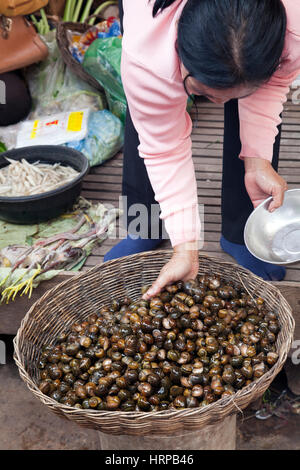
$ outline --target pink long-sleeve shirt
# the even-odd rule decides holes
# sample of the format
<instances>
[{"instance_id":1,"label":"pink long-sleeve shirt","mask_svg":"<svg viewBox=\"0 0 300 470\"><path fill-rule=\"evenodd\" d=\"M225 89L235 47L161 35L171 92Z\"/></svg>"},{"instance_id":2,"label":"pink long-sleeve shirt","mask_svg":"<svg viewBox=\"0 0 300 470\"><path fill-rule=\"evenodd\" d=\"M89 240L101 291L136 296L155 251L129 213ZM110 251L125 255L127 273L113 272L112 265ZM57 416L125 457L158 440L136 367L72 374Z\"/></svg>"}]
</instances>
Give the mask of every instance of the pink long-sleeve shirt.
<instances>
[{"instance_id":1,"label":"pink long-sleeve shirt","mask_svg":"<svg viewBox=\"0 0 300 470\"><path fill-rule=\"evenodd\" d=\"M139 154L144 159L146 167L156 198L161 208L161 215L173 246L182 243L200 239L200 223L198 210L196 178L192 158L191 132L192 124L186 109L187 96L183 86L179 58L175 48L177 33L177 23L187 0L178 0L154 18L152 17L153 1L145 0L123 0L124 16L124 29L121 71L123 83L132 119L139 136ZM252 95L239 101L240 135L242 146L240 157L257 157L272 161L273 147L282 110L290 86L300 72L300 0L283 0L286 9L288 21L285 46L283 54L285 61L268 82L262 86Z\"/></svg>"}]
</instances>

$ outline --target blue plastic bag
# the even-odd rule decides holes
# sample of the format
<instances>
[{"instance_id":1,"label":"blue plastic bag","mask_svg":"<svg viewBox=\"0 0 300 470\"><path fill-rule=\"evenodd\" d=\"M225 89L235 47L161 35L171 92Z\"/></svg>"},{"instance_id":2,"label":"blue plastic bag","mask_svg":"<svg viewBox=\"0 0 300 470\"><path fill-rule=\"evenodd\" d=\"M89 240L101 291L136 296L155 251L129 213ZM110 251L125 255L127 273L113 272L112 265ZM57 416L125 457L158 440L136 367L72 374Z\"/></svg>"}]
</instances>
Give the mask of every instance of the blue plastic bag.
<instances>
[{"instance_id":1,"label":"blue plastic bag","mask_svg":"<svg viewBox=\"0 0 300 470\"><path fill-rule=\"evenodd\" d=\"M123 144L124 132L123 125L120 119L107 110L104 110L92 113L91 112L88 123L88 133L85 139L68 143L67 146L82 152L89 160L91 166L99 165L111 158L122 148Z\"/></svg>"}]
</instances>

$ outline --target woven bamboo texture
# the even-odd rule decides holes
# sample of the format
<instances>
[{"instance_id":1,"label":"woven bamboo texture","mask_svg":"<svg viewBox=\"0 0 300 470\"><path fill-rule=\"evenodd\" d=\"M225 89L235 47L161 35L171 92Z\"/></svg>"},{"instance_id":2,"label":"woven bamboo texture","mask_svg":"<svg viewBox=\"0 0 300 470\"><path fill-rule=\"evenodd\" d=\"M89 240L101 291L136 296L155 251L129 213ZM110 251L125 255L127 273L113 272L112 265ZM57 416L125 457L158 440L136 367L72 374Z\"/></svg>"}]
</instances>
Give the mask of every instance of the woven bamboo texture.
<instances>
[{"instance_id":1,"label":"woven bamboo texture","mask_svg":"<svg viewBox=\"0 0 300 470\"><path fill-rule=\"evenodd\" d=\"M199 255L200 265L199 274L212 273L218 274L224 279L241 283L250 295L264 297L267 307L277 312L281 329L277 339L276 347L279 357L277 363L262 377L231 396L223 398L205 407L175 411L143 412L99 411L71 408L61 404L40 392L38 388L39 372L36 366L43 344L55 344L55 338L60 332L67 331L74 322L83 321L92 313L97 313L102 306L106 305L114 299L122 299L126 294L134 300L140 297L141 286L151 284L163 266L171 257L172 251L155 251L126 257L99 265L69 280L65 281L49 291L35 303L26 315L14 340L15 352L14 358L22 378L30 390L50 409L58 415L69 419L85 427L116 435L126 434L135 436L160 435L169 436L180 433L199 430L207 425L216 423L231 414L242 410L264 393L284 365L293 338L294 324L291 308L278 289L243 268L227 262L223 262L216 258Z\"/></svg>"},{"instance_id":2,"label":"woven bamboo texture","mask_svg":"<svg viewBox=\"0 0 300 470\"><path fill-rule=\"evenodd\" d=\"M84 70L82 64L77 61L72 55L69 49L68 30L74 32L82 34L86 32L91 26L86 23L64 22L58 22L56 26L56 35L57 43L61 53L63 59L66 65L71 69L73 73L93 87L100 92L104 94L104 89L97 80Z\"/></svg>"}]
</instances>

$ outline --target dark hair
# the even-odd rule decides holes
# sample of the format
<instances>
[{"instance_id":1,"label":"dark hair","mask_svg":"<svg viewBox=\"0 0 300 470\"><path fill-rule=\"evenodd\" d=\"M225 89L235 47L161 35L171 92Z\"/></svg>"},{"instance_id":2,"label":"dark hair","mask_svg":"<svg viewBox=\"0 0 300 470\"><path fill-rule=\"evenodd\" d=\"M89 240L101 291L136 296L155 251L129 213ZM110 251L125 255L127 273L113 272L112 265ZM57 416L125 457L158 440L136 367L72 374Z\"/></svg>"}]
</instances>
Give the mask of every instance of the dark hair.
<instances>
[{"instance_id":1,"label":"dark hair","mask_svg":"<svg viewBox=\"0 0 300 470\"><path fill-rule=\"evenodd\" d=\"M158 12L163 10L168 7L177 0L155 0L155 3L153 9L153 16L155 17Z\"/></svg>"},{"instance_id":2,"label":"dark hair","mask_svg":"<svg viewBox=\"0 0 300 470\"><path fill-rule=\"evenodd\" d=\"M280 64L284 46L287 20L284 6L280 0L188 0L184 7L179 20L178 29L177 48L180 59L191 76L211 88L230 88L244 84L258 85L270 79ZM153 11L153 17L173 4L175 0L155 0Z\"/></svg>"}]
</instances>

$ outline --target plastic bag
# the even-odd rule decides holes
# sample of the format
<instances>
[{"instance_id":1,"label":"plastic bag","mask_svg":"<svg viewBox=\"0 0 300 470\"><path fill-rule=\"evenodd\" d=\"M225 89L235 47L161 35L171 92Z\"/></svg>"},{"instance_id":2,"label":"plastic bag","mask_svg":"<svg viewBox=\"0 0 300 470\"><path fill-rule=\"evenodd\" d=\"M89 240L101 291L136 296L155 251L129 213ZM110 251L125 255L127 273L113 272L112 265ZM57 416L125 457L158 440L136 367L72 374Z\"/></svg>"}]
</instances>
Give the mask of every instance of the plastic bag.
<instances>
[{"instance_id":1,"label":"plastic bag","mask_svg":"<svg viewBox=\"0 0 300 470\"><path fill-rule=\"evenodd\" d=\"M99 165L115 155L121 148L123 144L123 125L119 119L107 110L91 113L88 122L88 134L86 138L80 141L67 143L69 144L66 145L82 152L89 160L91 166Z\"/></svg>"},{"instance_id":2,"label":"plastic bag","mask_svg":"<svg viewBox=\"0 0 300 470\"><path fill-rule=\"evenodd\" d=\"M94 26L91 26L86 32L81 34L73 31L68 31L68 36L70 44L69 49L74 58L79 62L82 63L85 53L92 42L98 38L121 37L120 24L118 19L111 17L106 20L101 22Z\"/></svg>"},{"instance_id":3,"label":"plastic bag","mask_svg":"<svg viewBox=\"0 0 300 470\"><path fill-rule=\"evenodd\" d=\"M124 124L125 122L127 103L122 83L120 70L122 49L122 39L118 37L110 37L112 38L100 39L95 39L85 53L83 64L84 69L97 80L105 90L106 96L110 111L118 117L119 117Z\"/></svg>"},{"instance_id":4,"label":"plastic bag","mask_svg":"<svg viewBox=\"0 0 300 470\"><path fill-rule=\"evenodd\" d=\"M88 119L90 110L86 109L87 110L80 110L67 113L59 113L51 116L41 117L35 120L28 120L21 123L17 138L16 148L37 145L59 145L77 139L84 139L88 131Z\"/></svg>"},{"instance_id":5,"label":"plastic bag","mask_svg":"<svg viewBox=\"0 0 300 470\"><path fill-rule=\"evenodd\" d=\"M55 31L52 31L43 37L49 49L49 55L47 59L41 63L33 66L28 69L26 75L33 101L33 111L29 114L29 119L34 119L39 116L48 116L59 112L74 111L81 109L89 109L96 111L103 108L103 96L84 81L77 77L64 63L57 45L55 35Z\"/></svg>"},{"instance_id":6,"label":"plastic bag","mask_svg":"<svg viewBox=\"0 0 300 470\"><path fill-rule=\"evenodd\" d=\"M20 123L19 123L8 126L0 126L0 139L5 146L7 150L11 150L11 149L15 148L17 137L20 127Z\"/></svg>"}]
</instances>

